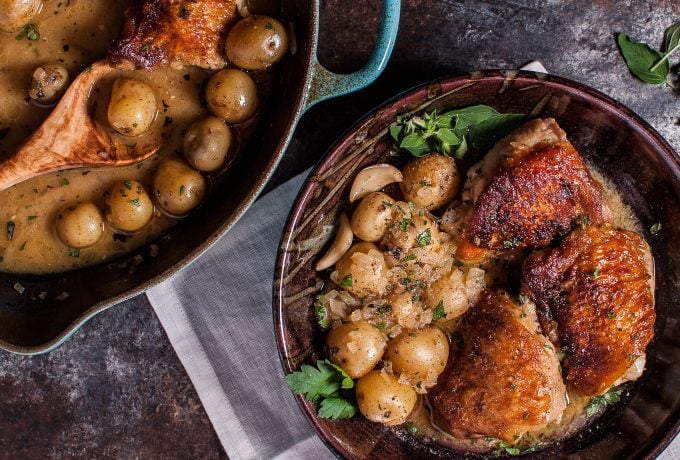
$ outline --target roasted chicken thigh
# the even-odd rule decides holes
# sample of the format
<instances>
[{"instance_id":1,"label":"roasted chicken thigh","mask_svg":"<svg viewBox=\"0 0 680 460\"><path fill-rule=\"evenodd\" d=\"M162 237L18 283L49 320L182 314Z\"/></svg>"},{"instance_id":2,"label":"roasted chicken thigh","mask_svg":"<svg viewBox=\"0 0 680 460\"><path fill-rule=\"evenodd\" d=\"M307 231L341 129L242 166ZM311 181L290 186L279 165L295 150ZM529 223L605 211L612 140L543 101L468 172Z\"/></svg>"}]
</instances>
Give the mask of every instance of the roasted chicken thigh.
<instances>
[{"instance_id":1,"label":"roasted chicken thigh","mask_svg":"<svg viewBox=\"0 0 680 460\"><path fill-rule=\"evenodd\" d=\"M463 316L458 330L463 342L452 348L447 368L439 378L437 384L430 392L431 399L439 425L458 438L483 435L513 441L524 433L540 430L551 422L560 420L567 403L557 357L553 347L539 331L532 304L517 305L506 294L485 291L478 303Z\"/></svg>"},{"instance_id":2,"label":"roasted chicken thigh","mask_svg":"<svg viewBox=\"0 0 680 460\"><path fill-rule=\"evenodd\" d=\"M524 247L537 248L547 246L556 236L567 234L576 219L585 218L596 224L602 224L610 218L611 212L605 202L601 186L592 178L580 156L553 119L537 119L526 123L514 132L497 143L484 159L470 169L463 197L464 203L471 206L456 255L460 260L480 260L492 252Z\"/></svg>"},{"instance_id":3,"label":"roasted chicken thigh","mask_svg":"<svg viewBox=\"0 0 680 460\"><path fill-rule=\"evenodd\" d=\"M540 321L547 336L566 353L564 364L567 381L581 394L591 396L603 393L625 374L635 361L644 356L645 348L653 337L655 317L650 271L651 259L648 246L639 234L609 227L587 226L568 235L558 248L535 252L524 263L522 291L536 303Z\"/></svg>"}]
</instances>

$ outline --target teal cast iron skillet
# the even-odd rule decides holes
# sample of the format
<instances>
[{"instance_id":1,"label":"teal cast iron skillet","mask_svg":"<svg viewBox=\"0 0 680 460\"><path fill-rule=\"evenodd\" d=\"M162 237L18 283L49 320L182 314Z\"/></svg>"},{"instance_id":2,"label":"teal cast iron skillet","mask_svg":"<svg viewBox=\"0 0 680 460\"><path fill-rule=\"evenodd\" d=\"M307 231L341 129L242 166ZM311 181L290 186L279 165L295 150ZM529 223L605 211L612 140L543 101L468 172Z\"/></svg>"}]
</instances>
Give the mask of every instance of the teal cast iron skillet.
<instances>
[{"instance_id":1,"label":"teal cast iron skillet","mask_svg":"<svg viewBox=\"0 0 680 460\"><path fill-rule=\"evenodd\" d=\"M183 221L169 234L153 243L158 246L158 256L150 257L149 245L113 262L62 274L47 276L20 276L0 273L0 348L19 354L35 354L49 351L60 345L88 320L97 314L156 285L192 262L230 229L263 189L286 150L298 121L308 108L323 100L361 89L375 80L384 69L391 53L397 33L400 13L400 0L383 0L381 22L373 55L362 69L352 74L340 75L328 71L317 61L317 46L319 22L319 0L282 1L281 16L285 22L293 25L295 49L282 63L271 91L272 96L264 108L255 132L245 149L246 154L232 166L227 177L215 186L209 199L189 218ZM18 282L25 289L21 294L13 287Z\"/></svg>"}]
</instances>

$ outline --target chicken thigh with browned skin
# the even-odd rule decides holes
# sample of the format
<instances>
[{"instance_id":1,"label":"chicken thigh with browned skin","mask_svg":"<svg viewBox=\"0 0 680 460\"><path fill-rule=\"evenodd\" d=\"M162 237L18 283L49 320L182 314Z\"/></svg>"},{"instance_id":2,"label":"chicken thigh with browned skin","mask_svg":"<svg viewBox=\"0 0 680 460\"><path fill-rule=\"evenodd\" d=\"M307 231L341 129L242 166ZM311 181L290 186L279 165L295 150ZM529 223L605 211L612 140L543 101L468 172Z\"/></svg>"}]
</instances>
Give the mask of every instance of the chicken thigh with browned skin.
<instances>
[{"instance_id":1,"label":"chicken thigh with browned skin","mask_svg":"<svg viewBox=\"0 0 680 460\"><path fill-rule=\"evenodd\" d=\"M463 197L464 203L471 206L456 255L459 259L468 261L479 260L495 252L518 248L538 248L547 246L555 237L566 234L572 227L576 219L585 218L598 225L610 219L611 213L605 201L601 185L592 178L579 154L566 138L565 134L553 119L537 119L526 123L511 134L497 143L484 159L470 169Z\"/></svg>"},{"instance_id":2,"label":"chicken thigh with browned skin","mask_svg":"<svg viewBox=\"0 0 680 460\"><path fill-rule=\"evenodd\" d=\"M458 331L462 338L462 343L452 348L447 368L439 378L436 386L430 391L431 401L439 424L456 437L487 436L513 441L525 433L541 430L549 423L559 421L566 406L566 390L559 371L559 363L553 347L540 332L532 305L517 305L506 294L485 291L480 301L463 316Z\"/></svg>"},{"instance_id":3,"label":"chicken thigh with browned skin","mask_svg":"<svg viewBox=\"0 0 680 460\"><path fill-rule=\"evenodd\" d=\"M606 227L588 226L567 236L558 248L535 252L524 263L522 291L536 303L540 321L547 336L566 353L564 364L567 381L580 393L587 396L602 394L620 379L637 360L644 357L645 349L653 336L655 317L652 289L651 258L647 244L641 236L634 232Z\"/></svg>"}]
</instances>

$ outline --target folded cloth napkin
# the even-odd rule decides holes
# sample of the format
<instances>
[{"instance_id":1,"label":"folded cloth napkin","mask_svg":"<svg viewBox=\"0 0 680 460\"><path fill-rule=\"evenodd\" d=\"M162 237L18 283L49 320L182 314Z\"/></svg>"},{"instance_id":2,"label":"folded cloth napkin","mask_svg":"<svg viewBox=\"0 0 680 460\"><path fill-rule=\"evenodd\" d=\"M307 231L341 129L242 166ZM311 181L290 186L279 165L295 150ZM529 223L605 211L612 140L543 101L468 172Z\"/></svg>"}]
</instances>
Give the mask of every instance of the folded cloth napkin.
<instances>
[{"instance_id":1,"label":"folded cloth napkin","mask_svg":"<svg viewBox=\"0 0 680 460\"><path fill-rule=\"evenodd\" d=\"M284 383L272 326L272 285L277 249L286 219L295 197L309 171L291 180L257 201L228 234L191 265L170 279L147 292L147 296L190 378L226 452L231 459L259 459L284 458L311 459L334 458L317 436L298 408L295 399Z\"/></svg>"}]
</instances>

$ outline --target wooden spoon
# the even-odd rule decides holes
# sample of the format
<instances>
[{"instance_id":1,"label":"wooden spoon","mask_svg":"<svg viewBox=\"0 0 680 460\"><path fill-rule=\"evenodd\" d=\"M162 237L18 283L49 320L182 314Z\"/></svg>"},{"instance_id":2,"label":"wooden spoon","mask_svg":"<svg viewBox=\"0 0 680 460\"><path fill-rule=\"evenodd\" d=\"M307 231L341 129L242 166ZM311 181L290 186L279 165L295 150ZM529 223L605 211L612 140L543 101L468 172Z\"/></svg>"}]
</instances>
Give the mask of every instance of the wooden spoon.
<instances>
[{"instance_id":1,"label":"wooden spoon","mask_svg":"<svg viewBox=\"0 0 680 460\"><path fill-rule=\"evenodd\" d=\"M99 61L84 71L75 79L51 114L20 149L11 157L0 164L0 191L8 188L20 182L45 173L61 170L85 167L122 166L139 162L149 157L160 148L159 138L142 145L128 146L118 140L112 138L108 129L95 121L90 111L89 97L96 83L108 75L133 66L127 63L113 67L108 61Z\"/></svg>"}]
</instances>

